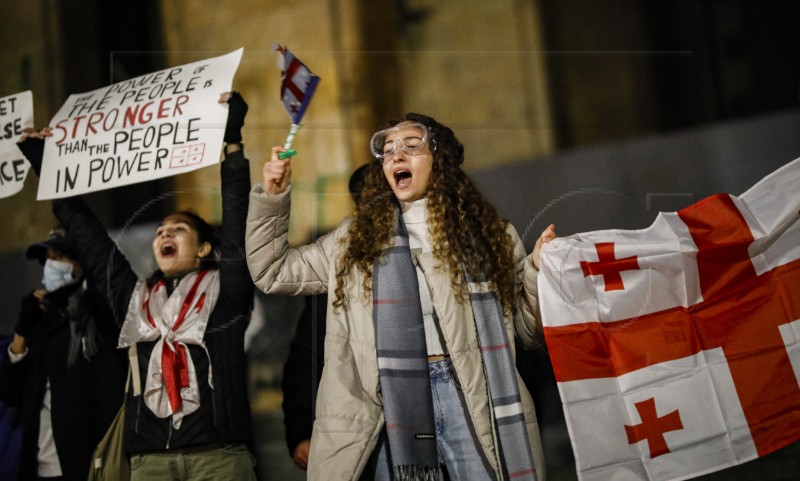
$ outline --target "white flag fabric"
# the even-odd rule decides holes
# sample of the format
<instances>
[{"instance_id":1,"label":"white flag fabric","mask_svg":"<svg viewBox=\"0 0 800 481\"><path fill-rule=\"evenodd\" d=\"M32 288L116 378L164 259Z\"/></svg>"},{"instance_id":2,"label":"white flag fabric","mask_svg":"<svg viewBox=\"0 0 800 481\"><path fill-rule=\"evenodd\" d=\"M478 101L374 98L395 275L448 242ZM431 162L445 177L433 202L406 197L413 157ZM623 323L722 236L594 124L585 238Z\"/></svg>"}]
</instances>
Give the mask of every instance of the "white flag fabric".
<instances>
[{"instance_id":1,"label":"white flag fabric","mask_svg":"<svg viewBox=\"0 0 800 481\"><path fill-rule=\"evenodd\" d=\"M651 227L639 231L603 230L556 239L543 247L539 291L545 334L575 455L579 480L683 480L735 465L766 454L800 439L800 188L800 158L774 172L739 197L717 194L675 213L661 213Z\"/></svg>"}]
</instances>

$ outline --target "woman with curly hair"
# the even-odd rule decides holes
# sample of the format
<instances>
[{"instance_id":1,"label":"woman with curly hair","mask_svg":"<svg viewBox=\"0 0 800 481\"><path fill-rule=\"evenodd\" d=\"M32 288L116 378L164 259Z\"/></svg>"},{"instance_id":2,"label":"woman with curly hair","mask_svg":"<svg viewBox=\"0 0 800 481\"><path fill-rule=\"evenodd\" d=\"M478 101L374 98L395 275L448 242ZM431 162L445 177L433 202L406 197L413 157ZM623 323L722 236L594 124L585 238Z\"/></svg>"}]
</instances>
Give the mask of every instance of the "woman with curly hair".
<instances>
[{"instance_id":1,"label":"woman with curly hair","mask_svg":"<svg viewBox=\"0 0 800 481\"><path fill-rule=\"evenodd\" d=\"M515 230L478 191L460 167L464 160L463 147L450 129L427 116L411 113L373 134L370 149L378 161L368 167L353 217L314 243L296 248L288 247L291 161L278 159L281 147L272 148L272 159L263 167L263 183L252 186L246 241L248 265L256 286L268 293L304 295L333 291L328 305L324 371L319 389L309 463L309 480L544 480L544 462L533 403L514 367L514 338L531 349L538 326L536 288L539 248L556 236L552 225L545 230L528 256Z\"/></svg>"}]
</instances>

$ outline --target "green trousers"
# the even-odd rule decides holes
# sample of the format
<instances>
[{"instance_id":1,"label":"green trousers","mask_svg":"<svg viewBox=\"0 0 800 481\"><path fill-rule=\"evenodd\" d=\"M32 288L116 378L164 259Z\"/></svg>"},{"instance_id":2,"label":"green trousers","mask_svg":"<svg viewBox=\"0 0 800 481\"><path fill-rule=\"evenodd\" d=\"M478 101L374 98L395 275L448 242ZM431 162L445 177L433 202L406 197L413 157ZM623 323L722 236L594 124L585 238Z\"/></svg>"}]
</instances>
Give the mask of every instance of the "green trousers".
<instances>
[{"instance_id":1,"label":"green trousers","mask_svg":"<svg viewBox=\"0 0 800 481\"><path fill-rule=\"evenodd\" d=\"M131 465L131 481L209 481L232 480L255 481L255 459L248 449L244 444L231 444L201 448L132 455L130 459Z\"/></svg>"}]
</instances>

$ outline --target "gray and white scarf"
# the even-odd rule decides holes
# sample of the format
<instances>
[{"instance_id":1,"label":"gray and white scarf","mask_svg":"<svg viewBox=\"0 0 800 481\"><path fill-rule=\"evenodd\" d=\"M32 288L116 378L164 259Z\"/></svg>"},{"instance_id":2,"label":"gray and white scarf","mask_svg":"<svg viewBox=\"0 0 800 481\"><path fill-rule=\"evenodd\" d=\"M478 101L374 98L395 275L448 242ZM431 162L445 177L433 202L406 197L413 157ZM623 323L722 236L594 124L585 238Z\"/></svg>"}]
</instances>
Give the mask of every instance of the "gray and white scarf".
<instances>
[{"instance_id":1,"label":"gray and white scarf","mask_svg":"<svg viewBox=\"0 0 800 481\"><path fill-rule=\"evenodd\" d=\"M375 325L379 373L390 456L394 480L439 480L440 472L435 434L433 407L418 281L409 246L408 232L398 211L395 215L395 235L392 245L384 250L373 266L373 318ZM502 468L507 477L514 480L535 481L536 477L509 343L503 320L501 304L485 284L468 278L471 303L478 334L499 440Z\"/></svg>"}]
</instances>

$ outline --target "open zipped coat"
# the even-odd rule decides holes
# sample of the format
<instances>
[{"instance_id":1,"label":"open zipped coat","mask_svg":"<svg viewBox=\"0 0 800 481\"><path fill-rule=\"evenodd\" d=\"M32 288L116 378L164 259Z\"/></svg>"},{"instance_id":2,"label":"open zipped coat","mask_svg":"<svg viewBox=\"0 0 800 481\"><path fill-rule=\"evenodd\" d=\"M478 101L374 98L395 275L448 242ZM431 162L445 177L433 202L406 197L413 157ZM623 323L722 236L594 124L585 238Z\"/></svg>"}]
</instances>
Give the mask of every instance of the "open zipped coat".
<instances>
[{"instance_id":1,"label":"open zipped coat","mask_svg":"<svg viewBox=\"0 0 800 481\"><path fill-rule=\"evenodd\" d=\"M346 281L349 304L342 308L333 308L334 295L329 295L326 324L324 367L318 392L307 478L311 481L358 481L384 427L383 402L380 390L371 297L366 299L362 292L363 271L351 269ZM321 294L335 289L339 264L344 252L349 220L343 221L335 230L313 243L295 248L288 247L288 236L291 186L286 192L276 195L264 192L260 183L251 188L246 234L246 247L248 266L256 286L268 294L301 295ZM456 299L448 273L431 254L421 254L416 257L431 288L433 304L439 319L443 335L465 398L470 421L487 460L501 480L495 429L481 354L471 304ZM515 240L515 257L519 286L514 316L504 318L509 340L516 339L529 349L535 347L538 309L536 279L538 274L515 229L509 223L508 230ZM517 377L529 438L538 479L544 480L544 458L532 399L517 372Z\"/></svg>"}]
</instances>

